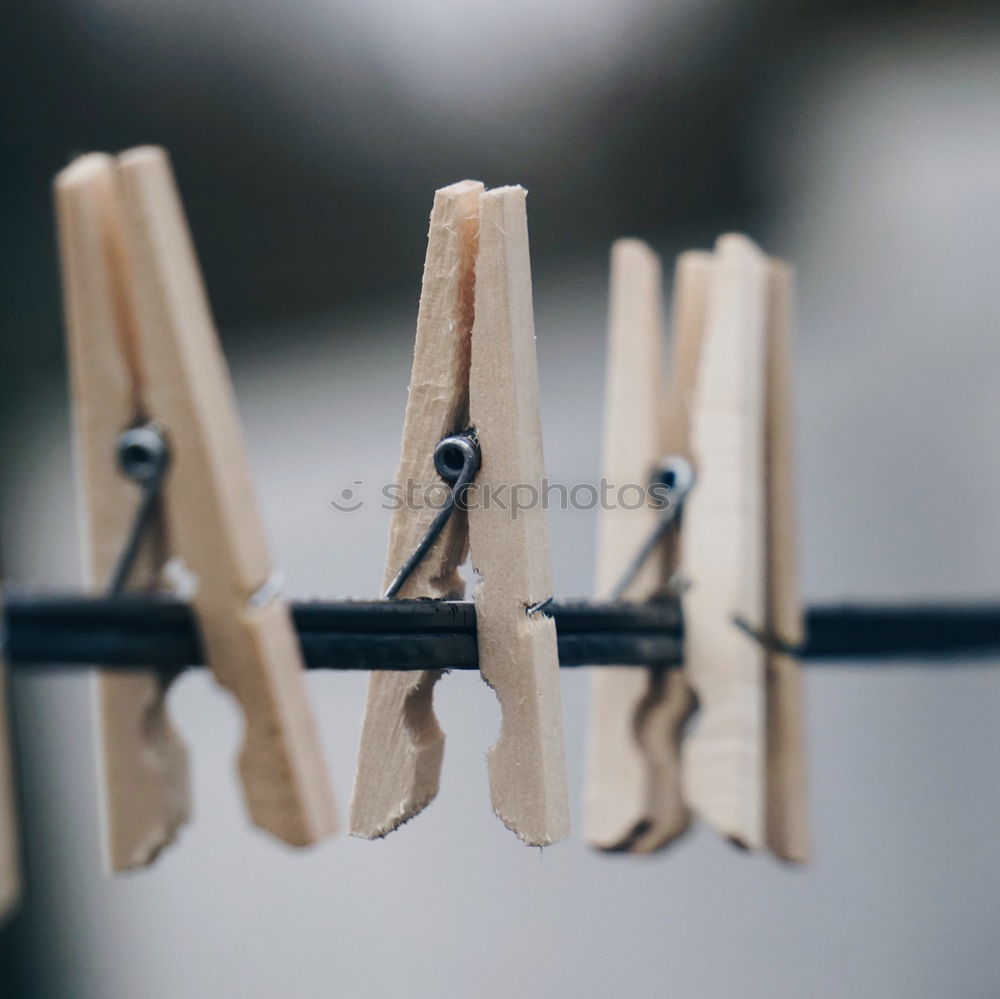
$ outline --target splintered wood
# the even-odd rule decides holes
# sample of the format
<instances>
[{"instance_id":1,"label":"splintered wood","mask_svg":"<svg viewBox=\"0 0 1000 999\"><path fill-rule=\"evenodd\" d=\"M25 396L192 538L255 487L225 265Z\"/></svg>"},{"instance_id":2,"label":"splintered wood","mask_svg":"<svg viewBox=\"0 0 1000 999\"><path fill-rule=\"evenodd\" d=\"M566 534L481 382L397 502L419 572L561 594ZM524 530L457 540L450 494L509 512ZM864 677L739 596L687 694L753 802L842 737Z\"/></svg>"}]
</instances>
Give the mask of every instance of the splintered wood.
<instances>
[{"instance_id":1,"label":"splintered wood","mask_svg":"<svg viewBox=\"0 0 1000 999\"><path fill-rule=\"evenodd\" d=\"M803 859L806 854L798 674L792 658L766 651L767 640L795 641L800 631L794 583L789 414L787 401L789 304L788 274L742 236L721 237L713 260L705 328L690 430L699 480L686 508L683 541L685 644L685 670L699 701L700 715L684 746L684 795L697 813L734 842L751 849L767 846L786 859Z\"/></svg>"},{"instance_id":2,"label":"splintered wood","mask_svg":"<svg viewBox=\"0 0 1000 999\"><path fill-rule=\"evenodd\" d=\"M300 653L286 604L265 597L271 567L244 454L233 395L169 164L162 150L143 147L116 158L86 156L62 173L56 182L81 476L87 503L92 583L99 586L116 556L135 503L135 489L118 478L113 464L118 433L145 419L164 427L172 453L157 521L130 581L140 588L152 587L166 554L179 556L198 579L194 605L208 662L217 680L237 697L246 721L239 763L248 808L255 823L290 844L312 843L335 830L335 815L325 767L306 697ZM101 678L101 709L110 860L115 869L149 862L188 814L185 755L164 715L162 681L141 675Z\"/></svg>"},{"instance_id":3,"label":"splintered wood","mask_svg":"<svg viewBox=\"0 0 1000 999\"><path fill-rule=\"evenodd\" d=\"M124 243L124 220L113 158L100 153L81 157L56 177L55 191L74 416L76 467L80 489L87 583L92 591L101 593L129 533L138 490L116 467L115 446L120 431L148 419L140 397L141 374L135 341L134 295ZM101 671L97 683L104 802L106 859L111 870L123 870L149 863L175 836L190 814L187 752L170 723L164 702L169 681L160 671ZM130 577L131 591L157 590L166 539L160 522L150 524Z\"/></svg>"},{"instance_id":4,"label":"splintered wood","mask_svg":"<svg viewBox=\"0 0 1000 999\"><path fill-rule=\"evenodd\" d=\"M463 182L437 192L430 227L398 481L423 487L441 483L433 467L433 450L442 437L473 425L484 455L467 514L458 511L398 595L454 598L463 592L456 570L471 546L473 564L483 580L476 592L480 671L499 697L502 718L500 736L489 757L491 792L495 812L523 841L542 846L568 833L568 811L554 624L541 606L551 595L546 520L540 506L518 511L477 503L475 497L499 485L541 488L542 458L524 190L514 187L485 192L481 183ZM444 739L432 710L432 689L440 671L411 674L382 673L371 678L351 811L351 833L369 838L384 835L424 808L437 793ZM399 509L393 518L385 578L390 581L424 534L436 511Z\"/></svg>"},{"instance_id":5,"label":"splintered wood","mask_svg":"<svg viewBox=\"0 0 1000 999\"><path fill-rule=\"evenodd\" d=\"M475 297L475 266L479 226L479 198L484 188L479 182L465 181L437 191L434 200L417 322L416 339L397 483L414 483L421 491L442 483L433 462L434 449L442 437L469 425L469 370ZM445 739L433 712L432 690L442 671L399 673L387 671L371 675L351 808L350 833L367 838L382 836L421 811L437 794ZM465 512L457 509L435 543L401 589L399 597L457 598L464 594L464 585L457 572L468 552L468 532ZM429 503L419 510L403 504L393 514L384 579L387 586L426 531L436 512Z\"/></svg>"},{"instance_id":6,"label":"splintered wood","mask_svg":"<svg viewBox=\"0 0 1000 999\"><path fill-rule=\"evenodd\" d=\"M546 514L539 501L518 511L512 502L510 511L486 502L471 506L468 514L473 564L481 578L476 594L480 672L497 693L502 714L500 736L489 755L491 797L496 814L523 840L532 845L549 844L570 834L555 625L540 607L552 597ZM522 485L540 495L543 467L525 191L517 186L488 191L480 198L480 228L470 382L471 415L484 455L477 482L480 493L504 484Z\"/></svg>"}]
</instances>

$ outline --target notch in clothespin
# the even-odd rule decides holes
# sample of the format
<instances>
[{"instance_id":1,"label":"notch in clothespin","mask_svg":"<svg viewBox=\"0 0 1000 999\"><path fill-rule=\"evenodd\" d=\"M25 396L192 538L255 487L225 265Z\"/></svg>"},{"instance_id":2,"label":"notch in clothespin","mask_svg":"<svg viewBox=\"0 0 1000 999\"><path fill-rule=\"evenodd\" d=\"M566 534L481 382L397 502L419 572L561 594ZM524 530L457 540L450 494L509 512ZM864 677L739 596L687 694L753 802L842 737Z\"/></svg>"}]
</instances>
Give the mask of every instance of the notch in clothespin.
<instances>
[{"instance_id":1,"label":"notch in clothespin","mask_svg":"<svg viewBox=\"0 0 1000 999\"><path fill-rule=\"evenodd\" d=\"M701 334L707 254L684 254L678 262L674 301L674 335L669 387L665 393L662 354L662 279L660 259L650 247L637 240L620 240L612 246L609 330L602 475L618 500L601 510L596 588L600 597L633 601L652 600L669 592L677 571L682 507L693 480L687 414ZM689 818L680 785L680 739L693 703L682 671L650 668L598 668L593 671L587 780L585 793L584 836L591 845L604 849L646 853L663 846L686 830Z\"/></svg>"},{"instance_id":2,"label":"notch in clothespin","mask_svg":"<svg viewBox=\"0 0 1000 999\"><path fill-rule=\"evenodd\" d=\"M525 193L519 186L487 191L479 182L465 181L437 191L431 218L398 480L420 490L432 489L451 466L454 495L466 480L470 462L479 462L476 497L518 484L539 489L543 473ZM392 520L385 577L388 596L456 598L464 592L458 570L469 551L481 581L475 592L480 672L498 696L502 715L500 737L489 755L491 796L495 813L527 844L544 845L568 836L569 825L555 627L543 609L552 596L545 512L538 503L513 515L510 505L474 500L460 504L442 528L433 509L399 507ZM442 672L400 673L385 671L371 677L351 809L350 832L368 838L383 836L422 810L437 794L445 738L433 713L432 690ZM453 438L465 429L464 446Z\"/></svg>"},{"instance_id":3,"label":"notch in clothespin","mask_svg":"<svg viewBox=\"0 0 1000 999\"><path fill-rule=\"evenodd\" d=\"M83 493L90 583L109 592L157 589L166 559L178 557L197 580L193 603L208 663L218 681L235 695L246 720L239 765L248 808L254 823L290 844L307 845L335 831L335 814L327 774L306 696L300 654L287 605L274 593L274 577L252 488L234 398L169 162L162 149L138 148L114 157L96 153L81 157L58 175L55 186L70 362L79 477ZM172 839L189 814L187 753L167 718L164 700L170 677L152 671L99 674L99 700L108 861L114 871L146 864Z\"/></svg>"},{"instance_id":4,"label":"notch in clothespin","mask_svg":"<svg viewBox=\"0 0 1000 999\"><path fill-rule=\"evenodd\" d=\"M705 326L691 413L691 441L699 480L686 505L682 554L685 672L699 703L699 715L685 740L683 755L684 794L692 809L732 841L749 849L767 848L783 859L804 862L808 854L800 668L790 650L800 645L804 634L795 573L795 530L791 416L791 271L785 264L768 258L745 236L721 236L713 254L706 301Z\"/></svg>"}]
</instances>

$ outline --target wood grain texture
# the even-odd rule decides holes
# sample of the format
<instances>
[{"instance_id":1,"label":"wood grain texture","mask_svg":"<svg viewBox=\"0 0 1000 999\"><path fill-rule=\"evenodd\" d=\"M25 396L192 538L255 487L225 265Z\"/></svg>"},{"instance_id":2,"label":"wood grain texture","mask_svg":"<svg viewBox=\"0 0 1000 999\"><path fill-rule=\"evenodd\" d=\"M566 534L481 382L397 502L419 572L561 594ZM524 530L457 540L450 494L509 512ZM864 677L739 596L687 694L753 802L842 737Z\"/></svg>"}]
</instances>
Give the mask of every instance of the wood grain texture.
<instances>
[{"instance_id":1,"label":"wood grain texture","mask_svg":"<svg viewBox=\"0 0 1000 999\"><path fill-rule=\"evenodd\" d=\"M686 724L694 709L694 699L685 673L682 669L669 671L659 677L659 683L643 705L639 740L653 775L651 786L653 793L649 825L633 841L632 852L645 853L661 849L682 834L690 825L690 811L684 799L681 776L681 746ZM711 275L711 253L690 251L680 255L676 263L673 294L672 331L667 384L662 410L663 418L662 455L681 455L694 464L690 433L690 416L706 316L708 288ZM679 578L683 525L664 543L662 569L664 588L674 589L684 581Z\"/></svg>"},{"instance_id":2,"label":"wood grain texture","mask_svg":"<svg viewBox=\"0 0 1000 999\"><path fill-rule=\"evenodd\" d=\"M793 273L786 264L771 260L768 278L768 328L766 453L767 483L767 631L784 643L798 645L805 636L797 576L796 555L797 520L793 430ZM805 726L801 666L792 655L771 651L766 654L766 845L777 857L792 862L806 862L810 854L805 741Z\"/></svg>"},{"instance_id":3,"label":"wood grain texture","mask_svg":"<svg viewBox=\"0 0 1000 999\"><path fill-rule=\"evenodd\" d=\"M732 235L719 238L713 262L705 329L691 421L691 437L699 478L686 506L683 539L685 645L685 668L701 709L696 725L686 738L683 755L684 797L700 816L733 841L747 848L760 848L764 838L765 736L765 656L762 646L732 623L737 616L759 631L766 623L765 548L765 406L767 351L768 261L747 238Z\"/></svg>"},{"instance_id":4,"label":"wood grain texture","mask_svg":"<svg viewBox=\"0 0 1000 999\"><path fill-rule=\"evenodd\" d=\"M422 496L427 488L439 491L444 487L434 467L433 452L441 438L469 425L469 369L475 297L475 269L479 224L479 198L484 188L479 182L465 181L436 191L430 224L397 484L404 488L412 482ZM368 838L383 836L422 810L437 795L445 739L433 711L432 690L442 671L412 673L372 673L351 805L350 832ZM465 512L456 511L431 549L401 589L399 598L455 598L463 596L464 585L457 571L468 553L468 527ZM387 586L422 537L437 511L431 507L401 506L393 513L384 579Z\"/></svg>"},{"instance_id":5,"label":"wood grain texture","mask_svg":"<svg viewBox=\"0 0 1000 999\"><path fill-rule=\"evenodd\" d=\"M162 150L142 147L119 156L118 167L126 219L126 246L133 268L136 309L136 340L145 380L142 393L150 415L167 429L173 461L165 485L164 507L171 551L180 556L199 581L193 602L209 664L217 681L234 694L246 722L238 763L249 812L257 825L290 844L306 845L333 833L337 822L324 761L307 699L300 652L286 603L276 597L259 606L252 598L268 582L272 570L242 442L233 393L169 163Z\"/></svg>"},{"instance_id":6,"label":"wood grain texture","mask_svg":"<svg viewBox=\"0 0 1000 999\"><path fill-rule=\"evenodd\" d=\"M124 220L113 158L99 153L81 157L55 178L55 194L72 394L73 428L87 587L101 593L127 536L139 496L138 487L119 473L116 460L116 442L120 432L147 419L140 397L142 378L135 349L135 322L130 276L124 244ZM125 673L111 670L97 673L97 702L105 852L108 868L118 871L148 864L170 843L190 815L187 751L170 723L164 704L168 680L154 670ZM157 589L165 539L160 518L153 518L130 578L130 590L144 591Z\"/></svg>"},{"instance_id":7,"label":"wood grain texture","mask_svg":"<svg viewBox=\"0 0 1000 999\"><path fill-rule=\"evenodd\" d=\"M22 895L21 859L19 837L18 805L15 773L13 740L10 722L8 698L8 679L4 662L0 658L0 929L17 908Z\"/></svg>"},{"instance_id":8,"label":"wood grain texture","mask_svg":"<svg viewBox=\"0 0 1000 999\"><path fill-rule=\"evenodd\" d=\"M648 502L636 508L623 489L644 488L664 456L661 427L663 396L662 333L662 276L659 258L647 245L636 240L619 240L612 246L602 479L626 502L613 502L600 510L598 554L595 587L599 598L606 598L663 514ZM588 762L584 815L584 837L591 845L608 850L630 849L654 824L663 825L666 810L683 826L685 811L680 801L677 771L670 773L670 759L659 753L663 764L656 766L642 738L644 725L666 691L661 671L640 669L598 668L592 671ZM623 597L629 600L644 601L663 591L665 584L665 553L662 549L647 562Z\"/></svg>"},{"instance_id":9,"label":"wood grain texture","mask_svg":"<svg viewBox=\"0 0 1000 999\"><path fill-rule=\"evenodd\" d=\"M525 503L531 488L540 492L543 466L525 191L517 186L487 191L480 198L480 226L470 380L470 414L481 443L483 458L477 481L477 499L506 484L511 502L506 510L498 503L472 502L468 518L473 564L481 580L475 594L481 675L497 693L501 710L500 736L488 756L492 804L501 820L526 843L545 846L570 834L555 625L543 612L530 609L552 596L546 514L539 502L515 510L514 488Z\"/></svg>"}]
</instances>

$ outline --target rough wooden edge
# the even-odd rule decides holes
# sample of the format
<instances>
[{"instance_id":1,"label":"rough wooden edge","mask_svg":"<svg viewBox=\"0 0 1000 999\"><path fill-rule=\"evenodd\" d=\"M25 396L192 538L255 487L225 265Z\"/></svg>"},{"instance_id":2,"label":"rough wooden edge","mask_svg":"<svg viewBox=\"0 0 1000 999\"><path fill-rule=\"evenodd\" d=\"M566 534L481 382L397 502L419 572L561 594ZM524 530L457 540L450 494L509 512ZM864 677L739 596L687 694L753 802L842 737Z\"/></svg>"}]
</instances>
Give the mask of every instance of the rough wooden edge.
<instances>
[{"instance_id":1,"label":"rough wooden edge","mask_svg":"<svg viewBox=\"0 0 1000 999\"><path fill-rule=\"evenodd\" d=\"M793 421L793 274L791 268L779 261L769 262L769 337L768 342L766 456L768 499L767 522L767 632L786 643L798 644L803 640L804 626L797 579L796 550L797 527ZM801 863L810 859L804 712L801 666L793 656L770 651L766 657L766 846L783 860Z\"/></svg>"},{"instance_id":2,"label":"rough wooden edge","mask_svg":"<svg viewBox=\"0 0 1000 999\"><path fill-rule=\"evenodd\" d=\"M469 368L475 297L475 266L478 236L479 198L484 188L480 182L464 181L436 191L431 215L397 485L404 489L412 482L422 497L427 489L440 491L443 485L434 467L433 452L441 437L467 427L469 420ZM374 673L370 679L350 814L350 833L367 838L382 837L422 810L437 795L445 739L432 709L433 687L441 671L413 673ZM468 527L464 512L458 511L400 591L399 597L453 598L462 596L465 588L457 572L468 552ZM437 511L431 505L402 505L393 514L385 572L386 586L419 542Z\"/></svg>"},{"instance_id":3,"label":"rough wooden edge","mask_svg":"<svg viewBox=\"0 0 1000 999\"><path fill-rule=\"evenodd\" d=\"M701 817L739 845L759 849L764 837L765 734L764 657L763 647L732 623L737 615L754 629L764 629L766 609L765 564L765 386L767 327L767 261L745 236L720 237L714 258L691 430L698 480L686 507L683 540L685 644L685 669L701 709L695 727L685 738L682 766L686 801Z\"/></svg>"},{"instance_id":4,"label":"rough wooden edge","mask_svg":"<svg viewBox=\"0 0 1000 999\"><path fill-rule=\"evenodd\" d=\"M546 514L538 501L543 467L525 191L517 186L488 191L480 197L480 226L470 380L470 413L482 446L483 460L468 518L473 564L481 580L476 590L480 673L497 693L501 710L500 736L488 756L493 807L500 819L526 843L545 846L570 834L555 624L537 607L552 596ZM519 490L516 510L512 490L508 510L485 502L486 491L504 485Z\"/></svg>"},{"instance_id":5,"label":"rough wooden edge","mask_svg":"<svg viewBox=\"0 0 1000 999\"><path fill-rule=\"evenodd\" d=\"M162 150L147 147L130 151L118 157L118 173L124 196L127 248L133 265L139 352L147 377L144 394L151 416L166 427L172 448L172 465L166 480L164 504L172 549L199 578L194 605L212 673L238 699L245 722L239 766L249 812L257 825L292 845L307 845L325 837L336 829L336 816L324 759L308 703L300 653L286 603L275 597L259 602L255 597L269 582L272 570L243 447L235 401L169 162Z\"/></svg>"},{"instance_id":6,"label":"rough wooden edge","mask_svg":"<svg viewBox=\"0 0 1000 999\"><path fill-rule=\"evenodd\" d=\"M134 347L134 318L124 245L123 218L112 158L98 153L82 156L58 175L54 183L72 394L73 423L86 581L91 591L101 592L124 543L139 493L117 470L115 448L119 433L144 419L139 395L141 379ZM171 842L190 814L187 752L166 715L165 696L169 680L152 671L102 671L97 678L98 751L106 864L114 872L147 865ZM130 578L130 589L155 589L162 557L163 532L153 523Z\"/></svg>"},{"instance_id":7,"label":"rough wooden edge","mask_svg":"<svg viewBox=\"0 0 1000 999\"><path fill-rule=\"evenodd\" d=\"M625 239L612 245L602 476L616 497L621 489L645 488L653 469L664 457L661 428L662 378L662 275L659 257L645 243ZM588 758L584 805L584 837L589 844L605 850L627 850L654 822L657 774L640 739L640 732L664 685L656 670L599 668L592 671ZM633 509L634 499L623 502L613 502L600 510L595 590L601 596L606 597L663 515L648 502ZM645 600L664 589L663 558L651 558L624 596L628 599Z\"/></svg>"}]
</instances>

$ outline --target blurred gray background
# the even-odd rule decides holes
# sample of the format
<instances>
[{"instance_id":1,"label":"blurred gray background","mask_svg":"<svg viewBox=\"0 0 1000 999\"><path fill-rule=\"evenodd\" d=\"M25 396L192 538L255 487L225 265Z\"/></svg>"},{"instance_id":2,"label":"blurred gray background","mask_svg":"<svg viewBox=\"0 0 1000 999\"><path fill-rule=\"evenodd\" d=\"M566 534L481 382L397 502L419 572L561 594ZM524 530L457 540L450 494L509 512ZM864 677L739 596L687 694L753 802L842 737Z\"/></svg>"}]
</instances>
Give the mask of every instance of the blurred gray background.
<instances>
[{"instance_id":1,"label":"blurred gray background","mask_svg":"<svg viewBox=\"0 0 1000 999\"><path fill-rule=\"evenodd\" d=\"M171 150L235 379L272 545L294 595L375 596L381 577L388 515L371 503L355 514L336 513L329 501L357 479L373 492L395 472L431 192L462 177L528 186L547 472L563 482L598 479L608 241L622 234L647 238L666 258L737 228L796 264L800 281L797 407L803 588L808 599L997 596L1000 587L1000 175L1000 20L982 3L590 2L395 0L365 6L340 0L37 0L0 9L0 324L0 540L8 582L76 585L80 575L49 180L74 153L156 141ZM540 852L522 847L491 814L483 755L497 734L495 696L471 674L448 677L436 690L448 742L441 797L425 814L381 843L340 839L300 854L247 827L233 774L238 716L203 673L182 678L171 695L172 714L192 748L196 819L153 869L110 881L102 875L90 681L83 675L14 676L30 894L21 913L0 935L0 995L83 999L580 996L931 999L1000 996L1000 668L982 659L965 663L816 666L807 680L816 861L802 871L734 852L703 828L651 860L596 855L575 839ZM363 676L309 677L341 804L346 811L363 708ZM594 513L551 514L556 592L586 595L592 574ZM572 795L578 820L588 682L579 671L563 681Z\"/></svg>"}]
</instances>

